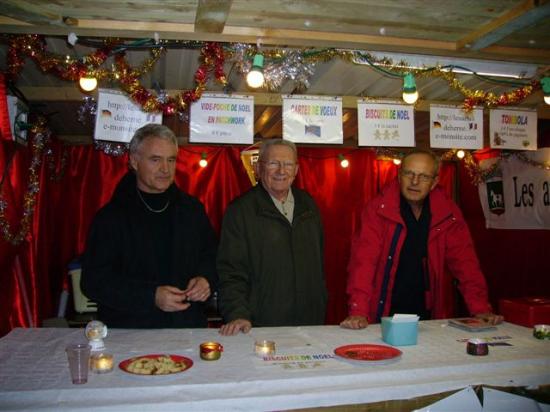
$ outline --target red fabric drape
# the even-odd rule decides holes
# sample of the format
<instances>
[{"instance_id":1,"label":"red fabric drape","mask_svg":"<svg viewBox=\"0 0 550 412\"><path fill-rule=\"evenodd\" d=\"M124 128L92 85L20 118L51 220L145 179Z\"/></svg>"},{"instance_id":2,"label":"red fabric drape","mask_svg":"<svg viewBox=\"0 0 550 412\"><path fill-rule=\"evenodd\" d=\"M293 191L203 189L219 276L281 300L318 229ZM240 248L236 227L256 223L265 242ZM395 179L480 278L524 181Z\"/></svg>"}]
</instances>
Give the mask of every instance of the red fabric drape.
<instances>
[{"instance_id":1,"label":"red fabric drape","mask_svg":"<svg viewBox=\"0 0 550 412\"><path fill-rule=\"evenodd\" d=\"M3 73L0 73L0 140L12 140L12 134L11 127L9 119L9 114L7 100L6 88L5 77Z\"/></svg>"},{"instance_id":2,"label":"red fabric drape","mask_svg":"<svg viewBox=\"0 0 550 412\"><path fill-rule=\"evenodd\" d=\"M24 276L33 322L38 326L43 318L55 316L61 291L66 287L68 263L83 251L89 225L96 211L109 200L118 181L127 170L127 156L115 157L106 155L90 146L77 146L66 148L54 144L52 155L46 157L42 165L40 177L40 189L31 231L26 242L17 247L11 247L2 239L0 245L2 251L0 276L3 285L0 306L1 312L0 335L16 326L30 326L25 314L22 285L17 280L17 271ZM350 167L345 169L340 166L338 155L342 150L318 148L299 148L300 168L295 185L308 191L316 200L321 211L325 234L325 264L329 301L327 323L338 323L346 314L346 302L345 289L347 274L346 270L352 233L357 228L362 207L391 179L395 178L397 168L390 161L377 161L373 151L365 149L351 151L345 155L350 161ZM201 199L215 228L219 230L226 205L236 196L250 188L250 183L240 160L240 147L186 146L179 149L176 181L180 188ZM9 188L13 193L8 202L10 211L20 210L29 164L28 149L21 148L16 152L9 174ZM454 176L454 167L443 166L441 179L450 189ZM65 156L67 160L63 176L52 180L52 170L59 172ZM202 151L207 153L208 167L203 169L198 166ZM19 218L17 213L10 213L10 221L17 222ZM18 266L14 258L17 254L20 260Z\"/></svg>"}]
</instances>

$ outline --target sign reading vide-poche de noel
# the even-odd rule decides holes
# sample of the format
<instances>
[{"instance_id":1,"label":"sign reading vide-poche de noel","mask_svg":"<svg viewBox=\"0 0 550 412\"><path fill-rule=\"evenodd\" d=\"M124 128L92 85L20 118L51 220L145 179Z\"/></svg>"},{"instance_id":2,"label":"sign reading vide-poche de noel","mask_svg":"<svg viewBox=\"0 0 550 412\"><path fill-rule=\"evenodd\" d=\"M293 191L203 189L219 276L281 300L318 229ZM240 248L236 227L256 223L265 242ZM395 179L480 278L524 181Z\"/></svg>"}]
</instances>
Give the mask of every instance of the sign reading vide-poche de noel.
<instances>
[{"instance_id":1,"label":"sign reading vide-poche de noel","mask_svg":"<svg viewBox=\"0 0 550 412\"><path fill-rule=\"evenodd\" d=\"M448 148L467 149L474 150L483 148L483 109L474 109L468 112L458 107L430 105L430 146L433 148Z\"/></svg>"},{"instance_id":2,"label":"sign reading vide-poche de noel","mask_svg":"<svg viewBox=\"0 0 550 412\"><path fill-rule=\"evenodd\" d=\"M142 111L141 107L133 103L126 95L119 91L106 89L99 89L96 116L94 139L117 142L129 143L134 134L134 132L142 126L149 123L162 124L162 113L149 113Z\"/></svg>"},{"instance_id":3,"label":"sign reading vide-poche de noel","mask_svg":"<svg viewBox=\"0 0 550 412\"><path fill-rule=\"evenodd\" d=\"M342 112L342 101L341 97L306 96L301 95L291 95L283 97L283 139L300 143L331 144L343 144Z\"/></svg>"},{"instance_id":4,"label":"sign reading vide-poche de noel","mask_svg":"<svg viewBox=\"0 0 550 412\"><path fill-rule=\"evenodd\" d=\"M190 136L189 141L195 143L199 142L204 143L222 143L253 144L254 114L254 101L253 97L240 95L208 94L206 93L202 95L201 99L193 103L190 110Z\"/></svg>"},{"instance_id":5,"label":"sign reading vide-poche de noel","mask_svg":"<svg viewBox=\"0 0 550 412\"><path fill-rule=\"evenodd\" d=\"M534 110L510 109L495 109L490 111L490 147L497 149L537 150L537 112Z\"/></svg>"},{"instance_id":6,"label":"sign reading vide-poche de noel","mask_svg":"<svg viewBox=\"0 0 550 412\"><path fill-rule=\"evenodd\" d=\"M358 144L361 146L380 146L411 147L415 147L414 120L414 112L413 107L406 105L371 103L362 101L358 101Z\"/></svg>"}]
</instances>

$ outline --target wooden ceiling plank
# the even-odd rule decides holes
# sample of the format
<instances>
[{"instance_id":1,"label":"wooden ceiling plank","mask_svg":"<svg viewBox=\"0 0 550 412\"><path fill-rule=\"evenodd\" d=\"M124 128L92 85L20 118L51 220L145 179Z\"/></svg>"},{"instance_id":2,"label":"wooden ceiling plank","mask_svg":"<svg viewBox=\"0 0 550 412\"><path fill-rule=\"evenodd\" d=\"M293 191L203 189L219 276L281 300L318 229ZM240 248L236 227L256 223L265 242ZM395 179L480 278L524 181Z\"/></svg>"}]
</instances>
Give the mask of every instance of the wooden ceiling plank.
<instances>
[{"instance_id":1,"label":"wooden ceiling plank","mask_svg":"<svg viewBox=\"0 0 550 412\"><path fill-rule=\"evenodd\" d=\"M62 24L62 16L46 12L42 6L35 3L18 0L4 0L2 3L2 14L4 15L23 22L33 24Z\"/></svg>"},{"instance_id":2,"label":"wooden ceiling plank","mask_svg":"<svg viewBox=\"0 0 550 412\"><path fill-rule=\"evenodd\" d=\"M521 4L486 24L457 41L456 45L458 50L469 48L474 51L482 49L495 43L509 35L533 24L549 15L550 11L550 5L536 0L524 0Z\"/></svg>"},{"instance_id":3,"label":"wooden ceiling plank","mask_svg":"<svg viewBox=\"0 0 550 412\"><path fill-rule=\"evenodd\" d=\"M233 0L199 0L195 18L195 24L194 31L201 33L222 33L228 17Z\"/></svg>"}]
</instances>

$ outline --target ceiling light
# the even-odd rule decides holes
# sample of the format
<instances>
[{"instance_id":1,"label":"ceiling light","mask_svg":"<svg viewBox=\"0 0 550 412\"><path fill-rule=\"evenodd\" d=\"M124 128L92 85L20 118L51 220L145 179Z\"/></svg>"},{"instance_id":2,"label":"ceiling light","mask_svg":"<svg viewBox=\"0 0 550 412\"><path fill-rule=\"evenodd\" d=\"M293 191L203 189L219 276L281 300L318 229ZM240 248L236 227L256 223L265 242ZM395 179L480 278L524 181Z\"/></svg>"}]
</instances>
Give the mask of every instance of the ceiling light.
<instances>
[{"instance_id":1,"label":"ceiling light","mask_svg":"<svg viewBox=\"0 0 550 412\"><path fill-rule=\"evenodd\" d=\"M206 152L202 152L201 156L201 160L199 162L200 167L204 168L208 165L207 156Z\"/></svg>"},{"instance_id":2,"label":"ceiling light","mask_svg":"<svg viewBox=\"0 0 550 412\"><path fill-rule=\"evenodd\" d=\"M550 105L550 77L545 77L541 79L541 83L544 95L544 100L546 104Z\"/></svg>"},{"instance_id":3,"label":"ceiling light","mask_svg":"<svg viewBox=\"0 0 550 412\"><path fill-rule=\"evenodd\" d=\"M338 157L340 161L340 164L342 168L346 168L349 167L349 162L345 157L343 154L339 154Z\"/></svg>"},{"instance_id":4,"label":"ceiling light","mask_svg":"<svg viewBox=\"0 0 550 412\"><path fill-rule=\"evenodd\" d=\"M418 93L417 91L414 77L412 73L407 73L404 78L403 89L403 94L402 96L404 101L409 104L413 104L417 101L418 97Z\"/></svg>"},{"instance_id":5,"label":"ceiling light","mask_svg":"<svg viewBox=\"0 0 550 412\"><path fill-rule=\"evenodd\" d=\"M264 61L264 56L260 54L255 54L253 62L252 67L247 76L247 83L250 87L255 88L261 87L264 83L263 67Z\"/></svg>"},{"instance_id":6,"label":"ceiling light","mask_svg":"<svg viewBox=\"0 0 550 412\"><path fill-rule=\"evenodd\" d=\"M79 84L81 89L86 92L90 92L94 90L97 86L98 84L97 80L94 76L90 75L85 75L79 79Z\"/></svg>"}]
</instances>

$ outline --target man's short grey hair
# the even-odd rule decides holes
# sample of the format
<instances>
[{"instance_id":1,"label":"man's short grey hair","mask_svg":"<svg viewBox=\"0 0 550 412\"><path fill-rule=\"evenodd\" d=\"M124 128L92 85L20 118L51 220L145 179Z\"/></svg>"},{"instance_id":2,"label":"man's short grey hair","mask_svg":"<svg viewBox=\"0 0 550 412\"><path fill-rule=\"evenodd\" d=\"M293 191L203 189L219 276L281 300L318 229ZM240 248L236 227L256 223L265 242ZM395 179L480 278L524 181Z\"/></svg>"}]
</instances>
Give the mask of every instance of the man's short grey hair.
<instances>
[{"instance_id":1,"label":"man's short grey hair","mask_svg":"<svg viewBox=\"0 0 550 412\"><path fill-rule=\"evenodd\" d=\"M294 155L295 160L299 159L298 158L297 147L293 142L286 140L278 138L279 139L267 139L263 140L260 147L258 161L263 161L267 153L271 147L276 146L284 146L289 147L292 151Z\"/></svg>"},{"instance_id":2,"label":"man's short grey hair","mask_svg":"<svg viewBox=\"0 0 550 412\"><path fill-rule=\"evenodd\" d=\"M130 142L129 147L129 154L132 155L137 153L141 145L146 139L154 137L167 140L173 143L177 149L178 145L177 138L172 130L166 126L159 124L147 124L136 130Z\"/></svg>"},{"instance_id":3,"label":"man's short grey hair","mask_svg":"<svg viewBox=\"0 0 550 412\"><path fill-rule=\"evenodd\" d=\"M428 156L433 160L434 164L434 176L437 176L439 174L440 162L439 158L435 153L430 150L422 149L413 149L413 150L407 153L401 160L401 166L404 164L406 159L411 156L414 155L422 154Z\"/></svg>"}]
</instances>

